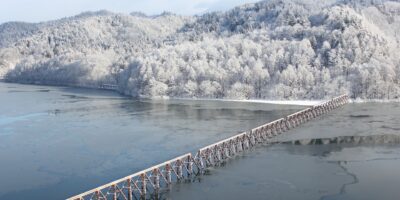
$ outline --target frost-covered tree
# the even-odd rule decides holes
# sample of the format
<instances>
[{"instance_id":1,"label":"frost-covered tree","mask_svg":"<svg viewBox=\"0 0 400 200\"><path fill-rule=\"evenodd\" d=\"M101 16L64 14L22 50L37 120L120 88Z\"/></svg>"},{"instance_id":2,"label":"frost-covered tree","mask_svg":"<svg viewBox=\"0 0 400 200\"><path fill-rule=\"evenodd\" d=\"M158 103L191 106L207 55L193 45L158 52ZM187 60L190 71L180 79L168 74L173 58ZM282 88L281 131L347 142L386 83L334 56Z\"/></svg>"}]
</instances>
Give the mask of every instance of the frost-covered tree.
<instances>
[{"instance_id":1,"label":"frost-covered tree","mask_svg":"<svg viewBox=\"0 0 400 200\"><path fill-rule=\"evenodd\" d=\"M268 0L252 4L246 4L225 12L213 12L198 16L184 17L167 13L157 16L146 16L137 12L130 15L116 14L105 11L84 13L77 16L54 21L36 24L18 23L8 23L0 25L0 76L6 75L7 80L18 82L95 87L105 83L118 85L118 90L122 93L138 97L158 97L162 96L181 97L253 99L317 99L326 98L343 93L349 93L353 98L376 99L400 99L400 11L400 2L385 0L306 0Z\"/></svg>"}]
</instances>

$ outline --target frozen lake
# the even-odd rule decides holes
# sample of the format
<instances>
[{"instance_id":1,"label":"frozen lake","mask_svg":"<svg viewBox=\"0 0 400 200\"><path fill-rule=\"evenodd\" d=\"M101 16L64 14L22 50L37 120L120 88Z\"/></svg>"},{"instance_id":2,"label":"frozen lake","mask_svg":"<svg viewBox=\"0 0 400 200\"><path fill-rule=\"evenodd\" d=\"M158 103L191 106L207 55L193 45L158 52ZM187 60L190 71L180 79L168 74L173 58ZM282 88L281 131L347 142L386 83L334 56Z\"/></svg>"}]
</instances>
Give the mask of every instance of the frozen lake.
<instances>
[{"instance_id":1,"label":"frozen lake","mask_svg":"<svg viewBox=\"0 0 400 200\"><path fill-rule=\"evenodd\" d=\"M213 101L140 101L121 96L111 92L94 90L58 87L36 86L0 83L0 200L39 199L63 199L125 176L158 163L199 148L237 133L297 111L303 107L295 106Z\"/></svg>"},{"instance_id":2,"label":"frozen lake","mask_svg":"<svg viewBox=\"0 0 400 200\"><path fill-rule=\"evenodd\" d=\"M375 200L379 199L396 200L400 199L400 144L384 144L377 142L379 144L367 144L355 145L351 144L309 145L304 146L288 144L265 145L229 161L227 165L210 170L209 176L201 177L200 182L188 184L181 184L173 188L171 193L164 195L170 199L179 200L190 199L197 200L210 199L284 199L307 200L317 199L324 200L342 199L347 200ZM400 135L400 103L368 103L366 104L350 104L329 113L318 119L291 130L277 137L277 141L288 141L300 139L321 138L327 138L341 136L361 136L390 134L395 135Z\"/></svg>"},{"instance_id":3,"label":"frozen lake","mask_svg":"<svg viewBox=\"0 0 400 200\"><path fill-rule=\"evenodd\" d=\"M0 83L0 200L39 199L63 199L166 160L267 122L289 114L303 108L299 106L277 105L250 103L211 101L139 101L105 91L58 87L36 86ZM315 199L380 199L397 200L400 195L398 188L400 184L400 145L345 145L303 146L280 144L259 147L230 161L228 165L210 170L209 175L202 176L193 183L183 183L173 186L171 193L163 194L162 199L302 199L306 200ZM400 134L400 105L396 103L370 103L366 104L350 104L282 135L277 139L282 141L300 139L355 135Z\"/></svg>"},{"instance_id":4,"label":"frozen lake","mask_svg":"<svg viewBox=\"0 0 400 200\"><path fill-rule=\"evenodd\" d=\"M379 199L392 200L398 200L400 196L399 186L400 182L400 146L349 146L343 147L335 145L319 146L304 146L275 145L260 147L233 160L229 161L227 165L210 170L209 175L201 177L200 182L178 184L171 192L164 196L168 199L181 200L189 199L198 200L229 199L242 199L255 200L259 199L284 200L343 200L375 200Z\"/></svg>"}]
</instances>

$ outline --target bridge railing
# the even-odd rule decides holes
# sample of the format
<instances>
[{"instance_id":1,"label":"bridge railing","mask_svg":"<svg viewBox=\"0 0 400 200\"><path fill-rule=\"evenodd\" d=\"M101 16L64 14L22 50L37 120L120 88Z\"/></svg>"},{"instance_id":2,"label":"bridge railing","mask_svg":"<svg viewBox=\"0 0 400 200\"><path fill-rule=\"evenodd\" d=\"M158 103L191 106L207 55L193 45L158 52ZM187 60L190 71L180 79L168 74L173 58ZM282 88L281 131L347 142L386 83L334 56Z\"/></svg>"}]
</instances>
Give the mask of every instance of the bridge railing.
<instances>
[{"instance_id":1,"label":"bridge railing","mask_svg":"<svg viewBox=\"0 0 400 200\"><path fill-rule=\"evenodd\" d=\"M202 160L206 165L206 167L214 166L237 154L238 153L249 149L259 143L268 142L268 140L288 130L298 126L318 116L326 113L346 103L348 99L347 95L343 95L333 99L312 107L313 108L308 108L287 116L252 129L249 131L236 135L200 149L195 156L195 160Z\"/></svg>"},{"instance_id":2,"label":"bridge railing","mask_svg":"<svg viewBox=\"0 0 400 200\"><path fill-rule=\"evenodd\" d=\"M88 199L101 200L116 199L130 200L139 196L142 200L149 194L157 194L163 189L168 189L172 183L201 174L209 167L217 166L238 153L248 150L260 143L268 142L272 138L279 135L288 130L296 127L310 120L341 106L347 103L349 99L347 95L343 95L319 104L257 127L245 132L236 135L199 149L193 157L191 153L188 153L173 159L128 176L83 193L66 200L84 200Z\"/></svg>"},{"instance_id":3,"label":"bridge railing","mask_svg":"<svg viewBox=\"0 0 400 200\"><path fill-rule=\"evenodd\" d=\"M157 193L163 188L167 188L174 182L185 179L195 174L199 174L198 167L193 167L195 163L190 152L186 154L141 171L96 188L70 198L67 200L81 200L92 199L99 200L110 199L117 200L115 199L131 200L138 197L142 197L148 194Z\"/></svg>"}]
</instances>

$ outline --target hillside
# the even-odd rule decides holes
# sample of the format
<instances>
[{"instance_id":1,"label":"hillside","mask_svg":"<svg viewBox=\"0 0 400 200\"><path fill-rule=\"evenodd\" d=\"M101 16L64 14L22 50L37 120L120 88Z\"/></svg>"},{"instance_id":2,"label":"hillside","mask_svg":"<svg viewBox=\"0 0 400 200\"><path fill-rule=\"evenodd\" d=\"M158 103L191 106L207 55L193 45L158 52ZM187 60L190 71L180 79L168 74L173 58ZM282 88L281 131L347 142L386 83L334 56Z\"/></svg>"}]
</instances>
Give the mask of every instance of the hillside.
<instances>
[{"instance_id":1,"label":"hillside","mask_svg":"<svg viewBox=\"0 0 400 200\"><path fill-rule=\"evenodd\" d=\"M6 75L7 80L13 82L35 83L55 85L74 85L92 87L105 83L116 84L121 93L138 97L157 97L161 96L178 97L248 99L316 99L327 98L347 91L353 98L372 99L398 99L400 95L399 35L400 25L400 3L394 1L336 0L303 0L268 0L253 4L247 4L228 11L208 13L200 16L179 16L167 13L157 16L146 16L140 13L134 13L130 15L116 14L105 11L85 13L77 16L39 24L17 23L8 23L0 25L0 74Z\"/></svg>"}]
</instances>

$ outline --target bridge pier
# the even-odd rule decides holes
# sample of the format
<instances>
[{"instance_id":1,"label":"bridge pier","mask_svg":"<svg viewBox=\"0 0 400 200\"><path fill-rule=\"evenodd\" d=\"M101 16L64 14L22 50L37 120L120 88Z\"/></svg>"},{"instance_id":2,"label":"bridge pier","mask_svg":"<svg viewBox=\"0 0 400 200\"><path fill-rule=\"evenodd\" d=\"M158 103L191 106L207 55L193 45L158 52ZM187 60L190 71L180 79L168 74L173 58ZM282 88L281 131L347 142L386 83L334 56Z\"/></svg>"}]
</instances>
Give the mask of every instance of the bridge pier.
<instances>
[{"instance_id":1,"label":"bridge pier","mask_svg":"<svg viewBox=\"0 0 400 200\"><path fill-rule=\"evenodd\" d=\"M128 178L126 181L126 183L128 191L128 200L133 200L133 194L131 182L132 181L131 178Z\"/></svg>"},{"instance_id":2,"label":"bridge pier","mask_svg":"<svg viewBox=\"0 0 400 200\"><path fill-rule=\"evenodd\" d=\"M141 197L145 197L147 192L146 188L147 190L146 183L146 179L145 174L141 174L140 176L141 182Z\"/></svg>"},{"instance_id":3,"label":"bridge pier","mask_svg":"<svg viewBox=\"0 0 400 200\"><path fill-rule=\"evenodd\" d=\"M170 164L167 164L166 167L166 173L165 171L166 175L165 173L166 179L166 181L169 186L172 182L172 179L171 168Z\"/></svg>"},{"instance_id":4,"label":"bridge pier","mask_svg":"<svg viewBox=\"0 0 400 200\"><path fill-rule=\"evenodd\" d=\"M156 167L153 171L152 176L153 178L153 182L154 188L158 193L158 191L160 188L160 179L159 172L157 168Z\"/></svg>"}]
</instances>

